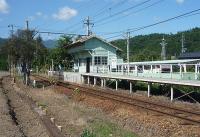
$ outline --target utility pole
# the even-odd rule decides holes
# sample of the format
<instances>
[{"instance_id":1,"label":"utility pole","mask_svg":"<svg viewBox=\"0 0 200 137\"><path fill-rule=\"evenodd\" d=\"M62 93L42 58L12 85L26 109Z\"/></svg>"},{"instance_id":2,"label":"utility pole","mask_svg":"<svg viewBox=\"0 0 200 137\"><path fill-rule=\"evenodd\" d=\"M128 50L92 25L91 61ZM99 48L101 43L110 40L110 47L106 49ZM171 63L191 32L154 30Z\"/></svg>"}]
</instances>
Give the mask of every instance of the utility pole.
<instances>
[{"instance_id":1,"label":"utility pole","mask_svg":"<svg viewBox=\"0 0 200 137\"><path fill-rule=\"evenodd\" d=\"M54 70L54 63L52 58L52 74Z\"/></svg>"},{"instance_id":2,"label":"utility pole","mask_svg":"<svg viewBox=\"0 0 200 137\"><path fill-rule=\"evenodd\" d=\"M29 30L29 22L30 21L26 20L26 29Z\"/></svg>"},{"instance_id":3,"label":"utility pole","mask_svg":"<svg viewBox=\"0 0 200 137\"><path fill-rule=\"evenodd\" d=\"M166 46L167 44L164 38L164 35L162 41L160 44L162 48L161 54L161 58L162 60L166 60Z\"/></svg>"},{"instance_id":4,"label":"utility pole","mask_svg":"<svg viewBox=\"0 0 200 137\"><path fill-rule=\"evenodd\" d=\"M91 23L91 21L88 15L87 19L84 20L84 24L86 25L87 31L87 36L90 36L92 34L91 27L92 26L95 24Z\"/></svg>"},{"instance_id":5,"label":"utility pole","mask_svg":"<svg viewBox=\"0 0 200 137\"><path fill-rule=\"evenodd\" d=\"M182 33L181 46L181 53L185 53L187 49L185 47L185 38L184 33Z\"/></svg>"},{"instance_id":6,"label":"utility pole","mask_svg":"<svg viewBox=\"0 0 200 137\"><path fill-rule=\"evenodd\" d=\"M127 65L128 68L127 69L129 75L130 64L129 63L129 59L130 55L129 57L130 50L129 52L130 48L130 32L128 30L126 34L127 36L127 59L128 67Z\"/></svg>"},{"instance_id":7,"label":"utility pole","mask_svg":"<svg viewBox=\"0 0 200 137\"><path fill-rule=\"evenodd\" d=\"M25 82L27 86L29 81L29 76L30 72L29 68L28 64L29 66L29 60L27 60L28 61L25 61L26 67L25 71L26 70L24 74L25 74L25 81L27 82ZM29 31L28 33L29 29L29 22L30 21L26 20L26 33L27 37L26 35L27 39L27 43L29 40ZM24 60L26 60L25 58Z\"/></svg>"},{"instance_id":8,"label":"utility pole","mask_svg":"<svg viewBox=\"0 0 200 137\"><path fill-rule=\"evenodd\" d=\"M11 53L10 51L11 55L8 54L9 67L10 71L10 77L12 74L12 69L13 65L12 60L12 50ZM11 41L13 41L14 31L14 25L13 24L9 24L8 27L12 29L10 30L11 34Z\"/></svg>"},{"instance_id":9,"label":"utility pole","mask_svg":"<svg viewBox=\"0 0 200 137\"><path fill-rule=\"evenodd\" d=\"M14 32L14 25L13 24L9 24L8 27L12 29L10 30L11 34L11 38L13 38Z\"/></svg>"}]
</instances>

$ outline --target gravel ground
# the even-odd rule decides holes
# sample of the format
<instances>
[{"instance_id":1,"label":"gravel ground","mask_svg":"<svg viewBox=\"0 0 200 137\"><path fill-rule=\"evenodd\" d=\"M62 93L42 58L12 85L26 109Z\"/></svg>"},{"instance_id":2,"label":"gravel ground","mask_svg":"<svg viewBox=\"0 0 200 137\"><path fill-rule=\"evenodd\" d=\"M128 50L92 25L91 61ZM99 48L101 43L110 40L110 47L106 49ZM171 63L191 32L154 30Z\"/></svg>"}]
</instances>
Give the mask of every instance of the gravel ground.
<instances>
[{"instance_id":1,"label":"gravel ground","mask_svg":"<svg viewBox=\"0 0 200 137\"><path fill-rule=\"evenodd\" d=\"M110 116L118 120L119 124L123 125L126 128L133 131L141 136L150 137L200 137L200 126L194 125L189 125L184 121L182 121L178 119L166 116L160 115L160 114L149 111L135 107L130 107L107 100L103 100L98 98L96 98L89 96L84 96L84 100L81 101L89 106L90 106L103 109ZM178 104L181 106L179 102Z\"/></svg>"},{"instance_id":2,"label":"gravel ground","mask_svg":"<svg viewBox=\"0 0 200 137\"><path fill-rule=\"evenodd\" d=\"M185 122L178 119L165 116L155 113L150 112L136 107L130 107L107 100L91 97L92 96L82 95L78 100L78 102L70 101L68 96L61 94L57 94L64 92L54 87L48 87L44 89L35 89L24 87L21 84L20 87L25 91L41 106L47 109L47 115L50 117L54 117L57 124L62 126L63 128L62 132L67 136L80 136L81 131L87 126L87 124L97 119L102 119L116 123L125 129L134 132L141 136L150 137L200 137L200 127L195 125L189 125ZM155 97L147 98L142 95L132 95L142 99L153 100L157 101L158 103L170 103L168 99L164 99L164 102L162 97ZM197 109L199 107L193 106L198 104L191 104L176 102L172 105L176 105L184 108L190 108L190 106Z\"/></svg>"},{"instance_id":3,"label":"gravel ground","mask_svg":"<svg viewBox=\"0 0 200 137\"><path fill-rule=\"evenodd\" d=\"M21 86L19 87L24 91L26 90L28 95L32 97L33 100L37 102L38 105L44 107L47 111L47 116L50 118L55 118L55 123L58 125L62 126L62 133L66 136L74 137L78 137L82 134L85 129L90 129L90 125L97 125L93 123L101 123L106 124L107 122L109 123L113 123L118 130L111 134L114 137L128 137L124 134L128 133L129 137L136 136L132 131L128 131L121 126L115 121L113 121L111 117L107 116L102 110L87 106L82 104L82 102L78 102L73 100L68 96L65 95L70 93L67 93L72 91L66 91L66 89L54 87L53 86L47 87L43 90L43 88L39 89L35 88L30 88L26 87L19 83L17 84ZM63 91L60 91L63 90L66 94L61 94ZM99 137L105 137L103 136L96 136ZM108 129L102 129L105 130L110 130ZM113 130L113 127L110 128ZM111 131L107 131L105 132L109 132ZM104 127L99 127L102 128Z\"/></svg>"},{"instance_id":4,"label":"gravel ground","mask_svg":"<svg viewBox=\"0 0 200 137\"><path fill-rule=\"evenodd\" d=\"M4 78L3 81L3 87L5 90L4 95L6 95L8 101L9 100L10 100L9 105L10 103L10 107L12 107L14 112L15 112L16 121L15 125L11 119L10 115L6 116L10 118L10 119L4 121L8 121L7 122L2 124L3 128L5 125L5 132L7 132L11 134L12 135L4 135L3 132L1 132L4 137L20 136L33 137L47 137L49 136L47 131L43 124L41 122L37 113L33 110L24 96L22 92L13 89L12 80L9 78ZM8 106L5 105L5 101L1 100L3 101L0 104L1 104L5 107L1 108L5 110L3 111L2 109L1 117L3 116L4 112L8 113L7 108L8 110ZM6 126L8 123L13 123L13 127ZM0 95L3 96L3 92L2 91ZM5 100L5 96L4 99Z\"/></svg>"},{"instance_id":5,"label":"gravel ground","mask_svg":"<svg viewBox=\"0 0 200 137\"><path fill-rule=\"evenodd\" d=\"M2 90L2 88L0 88L0 137L21 137L22 135L22 133L20 131L18 126L13 122L12 118L9 113L9 108L7 103L8 101L7 97L5 96Z\"/></svg>"}]
</instances>

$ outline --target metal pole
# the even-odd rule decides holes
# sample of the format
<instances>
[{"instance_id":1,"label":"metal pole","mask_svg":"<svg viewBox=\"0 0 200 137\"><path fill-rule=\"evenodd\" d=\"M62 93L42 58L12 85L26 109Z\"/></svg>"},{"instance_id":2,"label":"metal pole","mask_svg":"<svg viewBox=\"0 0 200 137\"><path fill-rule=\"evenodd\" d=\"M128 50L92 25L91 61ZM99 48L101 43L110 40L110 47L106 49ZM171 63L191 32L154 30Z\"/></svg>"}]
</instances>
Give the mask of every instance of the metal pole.
<instances>
[{"instance_id":1,"label":"metal pole","mask_svg":"<svg viewBox=\"0 0 200 137\"><path fill-rule=\"evenodd\" d=\"M130 80L130 95L132 92L132 82Z\"/></svg>"},{"instance_id":2,"label":"metal pole","mask_svg":"<svg viewBox=\"0 0 200 137\"><path fill-rule=\"evenodd\" d=\"M151 83L148 82L148 97L150 97L150 93Z\"/></svg>"},{"instance_id":3,"label":"metal pole","mask_svg":"<svg viewBox=\"0 0 200 137\"><path fill-rule=\"evenodd\" d=\"M94 77L94 86L96 86L96 77Z\"/></svg>"},{"instance_id":4,"label":"metal pole","mask_svg":"<svg viewBox=\"0 0 200 137\"><path fill-rule=\"evenodd\" d=\"M103 87L103 79L101 77L101 87Z\"/></svg>"},{"instance_id":5,"label":"metal pole","mask_svg":"<svg viewBox=\"0 0 200 137\"><path fill-rule=\"evenodd\" d=\"M173 101L174 95L174 90L172 84L171 86L171 103Z\"/></svg>"},{"instance_id":6,"label":"metal pole","mask_svg":"<svg viewBox=\"0 0 200 137\"><path fill-rule=\"evenodd\" d=\"M198 74L197 76L198 71L198 67L196 63L195 66L195 80L199 79L198 78Z\"/></svg>"},{"instance_id":7,"label":"metal pole","mask_svg":"<svg viewBox=\"0 0 200 137\"><path fill-rule=\"evenodd\" d=\"M90 85L90 77L88 75L88 85Z\"/></svg>"},{"instance_id":8,"label":"metal pole","mask_svg":"<svg viewBox=\"0 0 200 137\"><path fill-rule=\"evenodd\" d=\"M104 87L106 87L106 79L104 79Z\"/></svg>"},{"instance_id":9,"label":"metal pole","mask_svg":"<svg viewBox=\"0 0 200 137\"><path fill-rule=\"evenodd\" d=\"M129 61L129 55L130 51L129 53L130 43L130 33L131 32L127 31L127 57L128 69L127 70L129 75L129 72L130 66Z\"/></svg>"},{"instance_id":10,"label":"metal pole","mask_svg":"<svg viewBox=\"0 0 200 137\"><path fill-rule=\"evenodd\" d=\"M54 63L52 58L52 74L54 70Z\"/></svg>"},{"instance_id":11,"label":"metal pole","mask_svg":"<svg viewBox=\"0 0 200 137\"><path fill-rule=\"evenodd\" d=\"M118 90L118 80L116 80L116 90Z\"/></svg>"},{"instance_id":12,"label":"metal pole","mask_svg":"<svg viewBox=\"0 0 200 137\"><path fill-rule=\"evenodd\" d=\"M30 21L26 20L26 29L29 30L29 22Z\"/></svg>"}]
</instances>

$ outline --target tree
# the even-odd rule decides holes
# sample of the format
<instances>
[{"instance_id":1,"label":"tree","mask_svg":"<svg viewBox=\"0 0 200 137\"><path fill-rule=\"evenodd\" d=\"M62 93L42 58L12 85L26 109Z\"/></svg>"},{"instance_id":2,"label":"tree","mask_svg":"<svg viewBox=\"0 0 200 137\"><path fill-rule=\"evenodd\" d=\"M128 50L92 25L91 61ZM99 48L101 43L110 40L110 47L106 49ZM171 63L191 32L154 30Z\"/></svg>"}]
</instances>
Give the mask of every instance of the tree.
<instances>
[{"instance_id":1,"label":"tree","mask_svg":"<svg viewBox=\"0 0 200 137\"><path fill-rule=\"evenodd\" d=\"M52 49L49 50L48 63L50 68L52 61L53 59L54 65L54 71L56 67L57 71L59 66L59 65L64 68L66 69L64 70L69 69L71 60L71 56L69 55L67 51L66 46L71 44L72 42L72 37L64 35L62 35L57 42L58 42L58 46L56 48Z\"/></svg>"},{"instance_id":2,"label":"tree","mask_svg":"<svg viewBox=\"0 0 200 137\"><path fill-rule=\"evenodd\" d=\"M156 60L160 60L161 48L160 43L163 37L164 36L168 44L166 48L167 52L167 59L170 59L173 55L175 60L180 54L181 52L181 36L183 32L185 36L185 46L187 49L186 53L187 52L191 52L200 51L200 28L195 28L190 30L187 31L179 32L175 34L169 33L171 34L160 34L156 33L147 35L141 35L133 37L130 40L130 61L143 61ZM110 42L123 50L122 54L124 59L126 59L126 39L120 39Z\"/></svg>"},{"instance_id":3,"label":"tree","mask_svg":"<svg viewBox=\"0 0 200 137\"><path fill-rule=\"evenodd\" d=\"M48 50L44 45L41 37L39 36L38 36L35 41L35 50L34 55L33 66L34 68L38 68L39 69L37 70L46 69L46 57L48 54Z\"/></svg>"}]
</instances>

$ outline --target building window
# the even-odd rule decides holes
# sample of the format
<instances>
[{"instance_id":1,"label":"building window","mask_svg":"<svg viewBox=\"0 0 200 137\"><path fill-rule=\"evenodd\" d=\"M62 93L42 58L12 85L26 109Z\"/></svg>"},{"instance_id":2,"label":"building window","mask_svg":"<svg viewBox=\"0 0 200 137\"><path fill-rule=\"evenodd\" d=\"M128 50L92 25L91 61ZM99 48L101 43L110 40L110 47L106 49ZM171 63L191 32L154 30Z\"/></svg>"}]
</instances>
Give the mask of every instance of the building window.
<instances>
[{"instance_id":1,"label":"building window","mask_svg":"<svg viewBox=\"0 0 200 137\"><path fill-rule=\"evenodd\" d=\"M100 65L101 63L101 57L95 57L95 65Z\"/></svg>"},{"instance_id":2,"label":"building window","mask_svg":"<svg viewBox=\"0 0 200 137\"><path fill-rule=\"evenodd\" d=\"M107 65L107 57L103 56L105 57L97 56L94 58L94 61L95 65Z\"/></svg>"},{"instance_id":3,"label":"building window","mask_svg":"<svg viewBox=\"0 0 200 137\"><path fill-rule=\"evenodd\" d=\"M102 65L107 65L107 57L102 57Z\"/></svg>"}]
</instances>

